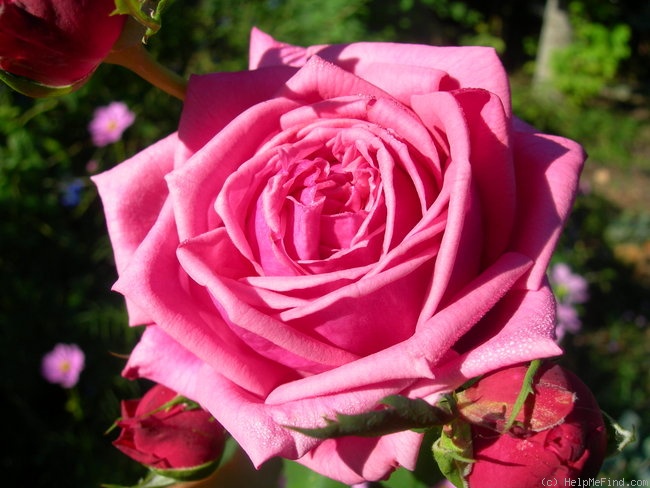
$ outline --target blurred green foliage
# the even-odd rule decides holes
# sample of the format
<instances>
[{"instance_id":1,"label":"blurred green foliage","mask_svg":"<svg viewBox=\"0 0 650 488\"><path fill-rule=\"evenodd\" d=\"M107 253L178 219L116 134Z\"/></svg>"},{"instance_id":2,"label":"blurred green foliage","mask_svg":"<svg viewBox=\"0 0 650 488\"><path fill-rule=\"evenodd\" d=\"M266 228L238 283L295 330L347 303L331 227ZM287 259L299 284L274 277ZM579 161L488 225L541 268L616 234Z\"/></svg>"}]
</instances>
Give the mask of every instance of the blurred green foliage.
<instances>
[{"instance_id":1,"label":"blurred green foliage","mask_svg":"<svg viewBox=\"0 0 650 488\"><path fill-rule=\"evenodd\" d=\"M557 88L574 102L581 105L600 93L604 87L615 79L620 63L628 58L631 53L629 43L632 31L628 25L621 23L606 25L595 22L589 18L584 4L576 1L570 3L569 10L574 39L571 45L554 53L552 60L553 74L553 81Z\"/></svg>"},{"instance_id":2,"label":"blurred green foliage","mask_svg":"<svg viewBox=\"0 0 650 488\"><path fill-rule=\"evenodd\" d=\"M513 111L519 117L545 132L560 134L578 141L585 147L589 155L590 161L621 168L628 168L635 166L646 170L650 170L650 159L635 149L640 145L643 132L650 126L650 122L647 117L632 117L630 107L602 99L582 106L571 103L564 103L552 97L542 97L536 92L530 89L528 77L520 73L513 77L512 84Z\"/></svg>"},{"instance_id":3,"label":"blurred green foliage","mask_svg":"<svg viewBox=\"0 0 650 488\"><path fill-rule=\"evenodd\" d=\"M584 325L580 333L567 339L562 345L567 353L562 358L563 363L578 374L593 390L603 410L615 416L628 428L636 431L637 442L627 448L622 455L608 459L603 472L613 479L650 479L650 414L650 356L646 353L650 340L650 279L639 277L634 268L617 257L616 246L623 242L628 243L630 237L645 233L646 243L648 235L647 216L625 217L625 212L597 194L587 191L578 197L572 216L564 233L554 259L568 263L580 271L590 284L590 300L585 304L582 320ZM622 232L623 227L628 227L628 232Z\"/></svg>"},{"instance_id":4,"label":"blurred green foliage","mask_svg":"<svg viewBox=\"0 0 650 488\"><path fill-rule=\"evenodd\" d=\"M127 327L122 298L109 291L116 275L99 200L89 177L88 163L95 160L99 170L106 169L175 130L183 105L118 67L104 64L80 91L58 99L32 100L0 87L0 336L5 349L1 362L2 412L11 449L2 450L3 481L9 486L98 486L100 482L130 483L142 473L139 467L112 447L104 433L119 413L119 400L139 396L139 385L118 377L125 359L111 354L128 354L140 332ZM510 68L519 68L526 60L523 45L538 36L542 2L520 3L447 0L315 0L307 3L300 0L186 0L172 3L163 20L163 30L149 40L149 49L167 66L184 75L214 71L246 69L249 29L255 25L282 40L302 45L369 40L445 43L477 43L496 47ZM595 193L581 195L556 257L589 278L593 297L585 307L584 332L567 340L565 361L594 388L605 408L615 416L636 414L642 442L612 465L610 473L637 479L647 464L650 386L648 285L616 257L614 247L624 241L646 242L649 236L647 216L626 213ZM579 95L583 107L546 102L530 95L525 76L517 74L513 93L515 112L544 131L563 134L583 142L594 161L620 167L639 166L650 172L649 158L636 157L634 151L646 120L628 116L630 106L596 98L595 89ZM583 15L570 69L599 79L599 84L632 79L636 88L645 82L650 9L634 10L631 2L585 2L590 18ZM67 392L40 377L40 359L58 342L76 342L87 354L87 364L77 389L81 418L66 410ZM115 100L123 100L138 117L121 142L105 148L93 148L87 128L94 109ZM68 183L80 179L84 185L77 206L63 206L62 196ZM607 20L630 26L619 33L601 31ZM401 471L388 486L405 486ZM571 89L585 90L586 84Z\"/></svg>"}]
</instances>

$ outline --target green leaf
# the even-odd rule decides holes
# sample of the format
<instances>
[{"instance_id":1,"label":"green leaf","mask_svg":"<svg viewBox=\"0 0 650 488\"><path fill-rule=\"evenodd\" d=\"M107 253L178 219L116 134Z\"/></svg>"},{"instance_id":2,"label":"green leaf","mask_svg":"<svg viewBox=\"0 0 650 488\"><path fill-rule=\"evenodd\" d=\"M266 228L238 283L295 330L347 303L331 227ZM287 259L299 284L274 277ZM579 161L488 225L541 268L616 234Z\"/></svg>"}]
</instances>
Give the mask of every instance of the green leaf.
<instances>
[{"instance_id":1,"label":"green leaf","mask_svg":"<svg viewBox=\"0 0 650 488\"><path fill-rule=\"evenodd\" d=\"M473 452L470 425L460 420L455 420L443 427L440 438L432 445L433 455L441 471L450 482L454 484L457 488L467 488L466 478L471 470Z\"/></svg>"},{"instance_id":2,"label":"green leaf","mask_svg":"<svg viewBox=\"0 0 650 488\"><path fill-rule=\"evenodd\" d=\"M534 394L533 383L534 377L542 363L542 360L532 360L524 377L521 389L513 406L513 408L508 419L505 424L503 432L508 432L513 425L517 416L523 407L529 395Z\"/></svg>"},{"instance_id":3,"label":"green leaf","mask_svg":"<svg viewBox=\"0 0 650 488\"><path fill-rule=\"evenodd\" d=\"M170 3L170 0L159 0L155 1L137 0L115 0L116 9L113 14L117 14L130 15L139 23L146 28L145 36L145 40L154 35L161 29L162 13ZM155 7L151 6L155 3ZM142 10L146 7L146 11Z\"/></svg>"},{"instance_id":4,"label":"green leaf","mask_svg":"<svg viewBox=\"0 0 650 488\"><path fill-rule=\"evenodd\" d=\"M413 474L421 483L428 487L434 486L445 478L432 454L432 445L441 435L442 426L429 429L424 434L417 461ZM394 488L400 488L398 485Z\"/></svg>"},{"instance_id":5,"label":"green leaf","mask_svg":"<svg viewBox=\"0 0 650 488\"><path fill-rule=\"evenodd\" d=\"M152 415L159 412L163 411L167 411L177 405L184 405L184 411L201 410L202 408L198 403L188 398L181 395L177 395L169 401L161 405L152 411L145 415Z\"/></svg>"},{"instance_id":6,"label":"green leaf","mask_svg":"<svg viewBox=\"0 0 650 488\"><path fill-rule=\"evenodd\" d=\"M399 395L393 395L383 399L379 404L384 408L359 414L351 415L337 413L335 419L325 418L326 426L319 428L303 428L295 426L284 426L314 438L327 439L348 436L377 437L407 430L425 430L434 426L441 426L456 417L454 405L450 397L444 397L437 406L433 406L421 399L412 399Z\"/></svg>"},{"instance_id":7,"label":"green leaf","mask_svg":"<svg viewBox=\"0 0 650 488\"><path fill-rule=\"evenodd\" d=\"M387 481L382 481L381 486L388 488L429 488L431 485L420 480L415 476L413 472L403 468L398 468L390 477Z\"/></svg>"},{"instance_id":8,"label":"green leaf","mask_svg":"<svg viewBox=\"0 0 650 488\"><path fill-rule=\"evenodd\" d=\"M177 481L196 481L208 477L219 465L221 458L200 465L188 468L164 469L160 469L152 468L152 471L164 477L173 479Z\"/></svg>"},{"instance_id":9,"label":"green leaf","mask_svg":"<svg viewBox=\"0 0 650 488\"><path fill-rule=\"evenodd\" d=\"M178 480L164 476L154 472L155 471L150 471L148 475L144 478L139 481L136 485L127 486L107 484L101 484L102 488L161 488L173 486L174 484L178 483Z\"/></svg>"},{"instance_id":10,"label":"green leaf","mask_svg":"<svg viewBox=\"0 0 650 488\"><path fill-rule=\"evenodd\" d=\"M601 410L607 431L607 450L606 452L607 456L612 456L619 453L628 445L636 440L635 430L629 431L616 422L610 415Z\"/></svg>"},{"instance_id":11,"label":"green leaf","mask_svg":"<svg viewBox=\"0 0 650 488\"><path fill-rule=\"evenodd\" d=\"M321 475L295 462L287 460L283 460L283 473L286 483L285 488L348 488L348 485L346 485Z\"/></svg>"},{"instance_id":12,"label":"green leaf","mask_svg":"<svg viewBox=\"0 0 650 488\"><path fill-rule=\"evenodd\" d=\"M21 76L16 75L0 70L0 79L4 82L11 88L21 94L34 98L45 98L66 95L76 90L86 81L85 79L79 82L69 85L55 86L51 86L40 83Z\"/></svg>"}]
</instances>

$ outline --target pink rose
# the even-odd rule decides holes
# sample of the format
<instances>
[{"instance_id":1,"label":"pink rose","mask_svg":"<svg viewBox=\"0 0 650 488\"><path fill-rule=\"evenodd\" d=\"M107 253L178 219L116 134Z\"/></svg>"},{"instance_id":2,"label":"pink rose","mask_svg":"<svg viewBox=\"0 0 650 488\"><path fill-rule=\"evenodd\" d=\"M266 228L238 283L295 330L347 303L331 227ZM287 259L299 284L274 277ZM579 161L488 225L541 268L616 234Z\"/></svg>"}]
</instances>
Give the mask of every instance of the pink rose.
<instances>
[{"instance_id":1,"label":"pink rose","mask_svg":"<svg viewBox=\"0 0 650 488\"><path fill-rule=\"evenodd\" d=\"M122 429L119 436L113 444L124 453L133 459L145 465L159 469L172 469L197 467L219 459L224 451L226 434L222 426L207 411L200 409L188 409L185 403L177 403L170 406L165 406L177 397L177 393L161 385L155 385L141 399L124 401L121 406L122 417L116 424Z\"/></svg>"},{"instance_id":2,"label":"pink rose","mask_svg":"<svg viewBox=\"0 0 650 488\"><path fill-rule=\"evenodd\" d=\"M386 395L399 394L434 401L469 378L509 365L561 353L554 340L555 302L545 276L548 261L572 203L584 157L581 148L572 141L539 133L512 116L507 76L494 51L486 48L363 43L302 48L279 43L256 29L252 34L251 71L192 77L179 130L112 170L95 177L103 200L119 275L115 289L125 295L132 324L148 324L123 373L129 378L144 377L164 384L201 403L224 425L258 466L273 456L292 458L321 473L349 484L385 478L398 464L413 469L422 436L410 431L374 438L313 439L285 427L317 427L337 412L353 414L370 410Z\"/></svg>"},{"instance_id":3,"label":"pink rose","mask_svg":"<svg viewBox=\"0 0 650 488\"><path fill-rule=\"evenodd\" d=\"M8 82L15 82L14 75L52 88L79 85L90 75L108 54L121 33L126 15L110 15L115 9L115 0L0 0L0 69L9 74Z\"/></svg>"},{"instance_id":4,"label":"pink rose","mask_svg":"<svg viewBox=\"0 0 650 488\"><path fill-rule=\"evenodd\" d=\"M607 439L603 416L593 395L584 383L572 373L559 366L550 364L542 365L534 380L534 395L530 396L517 417L519 423L507 433L503 433L504 424L513 407L527 370L526 366L509 367L488 375L459 395L459 405L467 405L467 409L460 409L472 424L473 463L466 479L470 488L493 487L495 479L507 479L510 486L521 488L535 488L544 486L544 482L552 482L551 486L576 486L577 480L593 478L598 474L606 453Z\"/></svg>"}]
</instances>

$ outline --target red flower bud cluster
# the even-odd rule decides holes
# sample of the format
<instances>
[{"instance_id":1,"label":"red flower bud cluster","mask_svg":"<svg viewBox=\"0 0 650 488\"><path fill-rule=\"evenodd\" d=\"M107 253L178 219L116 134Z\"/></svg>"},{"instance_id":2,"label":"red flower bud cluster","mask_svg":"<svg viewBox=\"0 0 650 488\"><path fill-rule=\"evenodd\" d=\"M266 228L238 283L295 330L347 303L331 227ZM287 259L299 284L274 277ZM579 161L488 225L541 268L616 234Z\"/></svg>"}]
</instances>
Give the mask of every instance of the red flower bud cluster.
<instances>
[{"instance_id":1,"label":"red flower bud cluster","mask_svg":"<svg viewBox=\"0 0 650 488\"><path fill-rule=\"evenodd\" d=\"M466 479L470 488L494 487L496 482L519 488L543 486L543 482L565 486L573 480L593 478L597 475L606 453L607 439L603 416L592 393L577 376L557 365L542 364L533 381L533 394L528 397L511 428L504 431L528 368L524 365L502 369L485 377L458 395L461 416L471 424L472 449L474 462Z\"/></svg>"}]
</instances>

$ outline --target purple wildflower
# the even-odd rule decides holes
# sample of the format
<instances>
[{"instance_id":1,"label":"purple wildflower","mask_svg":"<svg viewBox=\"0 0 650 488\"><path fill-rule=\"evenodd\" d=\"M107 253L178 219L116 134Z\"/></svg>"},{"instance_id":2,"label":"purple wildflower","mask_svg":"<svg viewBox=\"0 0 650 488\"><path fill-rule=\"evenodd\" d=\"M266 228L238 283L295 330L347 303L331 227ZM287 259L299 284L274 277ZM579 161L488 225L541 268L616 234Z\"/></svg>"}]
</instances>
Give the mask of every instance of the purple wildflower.
<instances>
[{"instance_id":1,"label":"purple wildflower","mask_svg":"<svg viewBox=\"0 0 650 488\"><path fill-rule=\"evenodd\" d=\"M578 312L574 306L570 304L558 303L556 317L557 317L556 336L558 341L564 337L566 333L576 334L580 329L582 324L581 323Z\"/></svg>"},{"instance_id":2,"label":"purple wildflower","mask_svg":"<svg viewBox=\"0 0 650 488\"><path fill-rule=\"evenodd\" d=\"M102 147L120 140L124 131L135 121L135 114L131 112L125 103L121 102L112 102L109 105L97 108L94 112L93 117L88 128L91 134L92 140L95 146Z\"/></svg>"},{"instance_id":3,"label":"purple wildflower","mask_svg":"<svg viewBox=\"0 0 650 488\"><path fill-rule=\"evenodd\" d=\"M93 174L97 172L98 171L100 166L98 161L96 160L89 160L87 164L86 165L86 171L89 173Z\"/></svg>"},{"instance_id":4,"label":"purple wildflower","mask_svg":"<svg viewBox=\"0 0 650 488\"><path fill-rule=\"evenodd\" d=\"M550 280L557 298L557 318L556 335L558 342L568 333L574 334L578 332L582 325L576 305L588 301L588 284L585 278L572 272L571 268L566 263L558 263L550 270Z\"/></svg>"},{"instance_id":5,"label":"purple wildflower","mask_svg":"<svg viewBox=\"0 0 650 488\"><path fill-rule=\"evenodd\" d=\"M64 344L60 343L55 346L53 350L47 353L43 358L41 367L42 373L46 380L55 384L59 384L65 388L72 388L78 382L79 376L84 367L85 360L85 356L82 350L75 344Z\"/></svg>"},{"instance_id":6,"label":"purple wildflower","mask_svg":"<svg viewBox=\"0 0 650 488\"><path fill-rule=\"evenodd\" d=\"M558 298L561 302L573 304L586 302L588 299L588 284L585 278L572 272L571 268L566 263L557 263L551 270L550 279Z\"/></svg>"}]
</instances>

